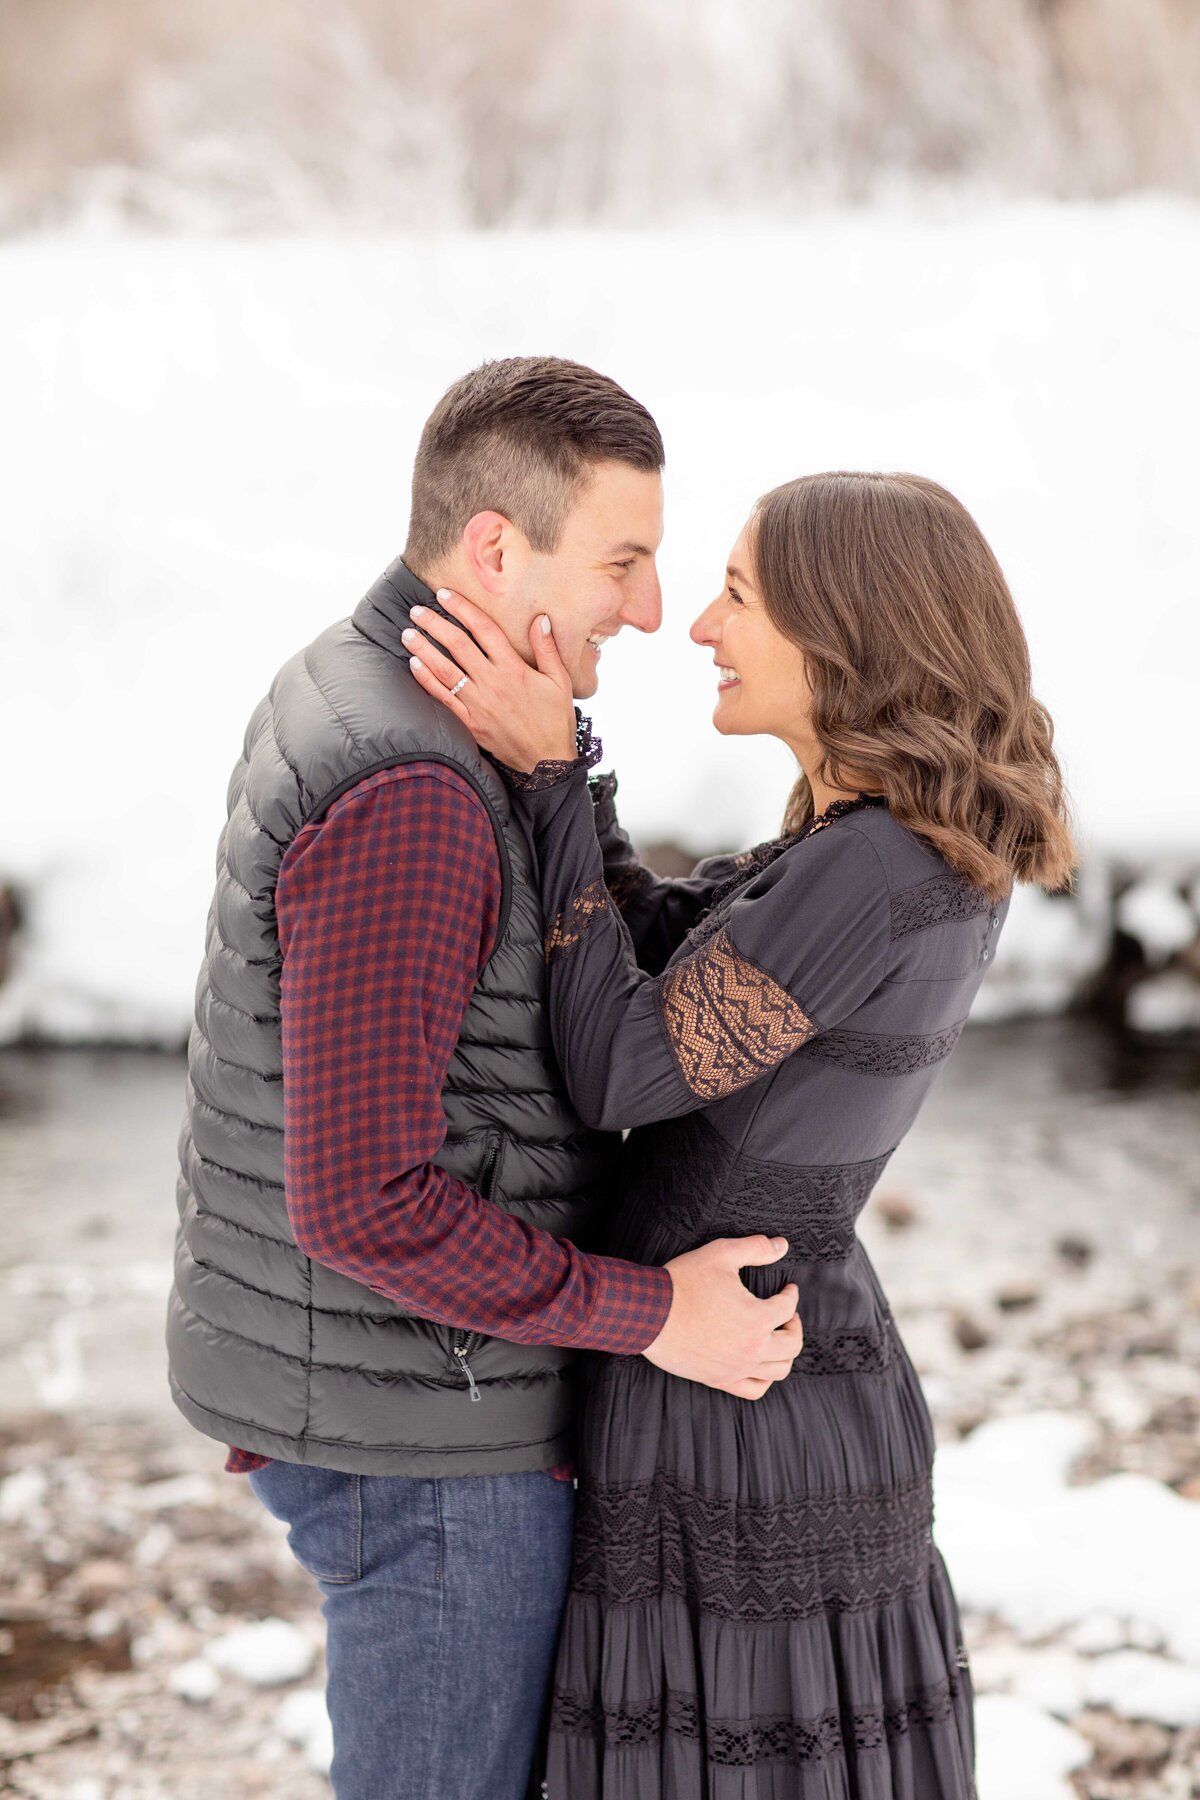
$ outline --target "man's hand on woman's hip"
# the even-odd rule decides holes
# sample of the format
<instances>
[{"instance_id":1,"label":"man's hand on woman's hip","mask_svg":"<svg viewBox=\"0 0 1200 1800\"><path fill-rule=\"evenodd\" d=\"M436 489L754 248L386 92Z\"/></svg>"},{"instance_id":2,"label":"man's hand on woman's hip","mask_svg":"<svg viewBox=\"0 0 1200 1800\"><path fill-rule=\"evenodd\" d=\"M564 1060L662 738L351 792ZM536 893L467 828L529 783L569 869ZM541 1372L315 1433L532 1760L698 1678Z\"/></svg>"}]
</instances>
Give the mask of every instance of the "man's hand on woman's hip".
<instances>
[{"instance_id":1,"label":"man's hand on woman's hip","mask_svg":"<svg viewBox=\"0 0 1200 1800\"><path fill-rule=\"evenodd\" d=\"M774 1381L787 1377L803 1344L803 1327L797 1312L798 1287L791 1282L776 1295L761 1299L751 1294L739 1278L742 1267L775 1263L787 1252L787 1240L760 1236L717 1239L667 1262L675 1294L665 1326L642 1354L665 1371L744 1398L759 1399Z\"/></svg>"}]
</instances>

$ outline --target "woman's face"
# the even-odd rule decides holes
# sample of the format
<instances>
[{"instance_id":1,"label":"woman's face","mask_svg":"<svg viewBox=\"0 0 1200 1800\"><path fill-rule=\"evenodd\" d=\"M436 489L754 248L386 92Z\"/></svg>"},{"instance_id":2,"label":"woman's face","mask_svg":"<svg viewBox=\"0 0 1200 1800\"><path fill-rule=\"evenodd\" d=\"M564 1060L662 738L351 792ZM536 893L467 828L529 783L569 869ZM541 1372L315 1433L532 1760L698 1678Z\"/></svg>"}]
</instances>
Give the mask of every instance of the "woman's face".
<instances>
[{"instance_id":1,"label":"woman's face","mask_svg":"<svg viewBox=\"0 0 1200 1800\"><path fill-rule=\"evenodd\" d=\"M719 732L730 735L770 734L787 742L803 763L811 748L811 690L803 652L772 624L754 583L747 525L731 550L724 588L694 623L689 633L694 643L712 649L719 683L713 722Z\"/></svg>"}]
</instances>

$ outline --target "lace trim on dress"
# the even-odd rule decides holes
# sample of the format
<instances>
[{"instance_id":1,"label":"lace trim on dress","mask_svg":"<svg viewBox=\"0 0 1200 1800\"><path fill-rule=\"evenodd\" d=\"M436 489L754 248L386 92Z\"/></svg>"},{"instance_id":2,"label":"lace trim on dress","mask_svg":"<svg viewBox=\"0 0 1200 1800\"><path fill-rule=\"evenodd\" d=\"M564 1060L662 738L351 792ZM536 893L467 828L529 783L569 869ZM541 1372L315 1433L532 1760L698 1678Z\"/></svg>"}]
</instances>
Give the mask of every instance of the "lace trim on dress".
<instances>
[{"instance_id":1,"label":"lace trim on dress","mask_svg":"<svg viewBox=\"0 0 1200 1800\"><path fill-rule=\"evenodd\" d=\"M802 1349L787 1378L879 1374L887 1370L892 1362L896 1341L894 1326L889 1314L879 1329L863 1328L806 1332Z\"/></svg>"},{"instance_id":2,"label":"lace trim on dress","mask_svg":"<svg viewBox=\"0 0 1200 1800\"><path fill-rule=\"evenodd\" d=\"M723 1767L747 1767L778 1760L802 1766L855 1751L873 1750L918 1731L932 1731L952 1720L963 1689L959 1676L950 1674L944 1681L918 1690L890 1704L830 1711L813 1718L799 1719L783 1714L757 1714L744 1718L706 1716L697 1697L669 1689L646 1701L604 1705L596 1698L560 1688L554 1690L550 1731L591 1738L610 1749L654 1745L665 1733L704 1743L708 1764Z\"/></svg>"},{"instance_id":3,"label":"lace trim on dress","mask_svg":"<svg viewBox=\"0 0 1200 1800\"><path fill-rule=\"evenodd\" d=\"M891 935L894 940L943 922L968 920L989 910L993 903L983 892L973 887L963 876L955 874L937 877L893 895L891 903Z\"/></svg>"},{"instance_id":4,"label":"lace trim on dress","mask_svg":"<svg viewBox=\"0 0 1200 1800\"><path fill-rule=\"evenodd\" d=\"M594 916L608 908L608 896L603 882L598 880L591 883L573 898L567 910L557 915L543 945L547 965L555 953L578 943L590 926Z\"/></svg>"},{"instance_id":5,"label":"lace trim on dress","mask_svg":"<svg viewBox=\"0 0 1200 1800\"><path fill-rule=\"evenodd\" d=\"M497 766L512 791L520 793L533 793L555 787L570 777L579 766L579 758L568 759L547 759L539 762L532 771L525 772L517 770L508 765L497 762Z\"/></svg>"},{"instance_id":6,"label":"lace trim on dress","mask_svg":"<svg viewBox=\"0 0 1200 1800\"><path fill-rule=\"evenodd\" d=\"M855 1248L855 1224L892 1153L855 1163L806 1166L754 1158L730 1145L696 1113L635 1133L626 1146L624 1186L632 1212L656 1234L649 1258L658 1262L677 1250L664 1247L661 1233L678 1234L680 1250L716 1236L781 1235L789 1239L789 1260L837 1261Z\"/></svg>"},{"instance_id":7,"label":"lace trim on dress","mask_svg":"<svg viewBox=\"0 0 1200 1800\"><path fill-rule=\"evenodd\" d=\"M844 1260L855 1244L855 1222L890 1157L890 1151L879 1157L852 1164L803 1167L739 1156L713 1215L705 1221L706 1236L779 1235L789 1239L789 1260Z\"/></svg>"},{"instance_id":8,"label":"lace trim on dress","mask_svg":"<svg viewBox=\"0 0 1200 1800\"><path fill-rule=\"evenodd\" d=\"M517 792L527 793L541 791L558 785L572 774L582 764L592 769L604 754L601 740L593 734L592 721L576 708L576 757L567 759L547 759L539 762L532 771L520 771L494 758L493 762L511 789Z\"/></svg>"},{"instance_id":9,"label":"lace trim on dress","mask_svg":"<svg viewBox=\"0 0 1200 1800\"><path fill-rule=\"evenodd\" d=\"M685 1598L714 1616L747 1624L803 1619L824 1611L857 1612L921 1590L928 1584L932 1553L932 1496L926 1473L890 1489L803 1495L768 1501L749 1501L691 1486L667 1471L658 1471L650 1481L608 1485L582 1478L579 1488L572 1589L620 1605L652 1600L667 1592Z\"/></svg>"},{"instance_id":10,"label":"lace trim on dress","mask_svg":"<svg viewBox=\"0 0 1200 1800\"><path fill-rule=\"evenodd\" d=\"M785 1059L813 1035L814 1026L786 989L736 950L727 932L722 932L700 951L670 968L658 986L666 1031L688 1089L703 1099L716 1099L744 1087Z\"/></svg>"},{"instance_id":11,"label":"lace trim on dress","mask_svg":"<svg viewBox=\"0 0 1200 1800\"><path fill-rule=\"evenodd\" d=\"M945 1059L955 1047L965 1023L964 1019L937 1034L919 1035L890 1035L841 1031L831 1031L815 1039L806 1053L851 1071L877 1076L897 1076L916 1072Z\"/></svg>"}]
</instances>

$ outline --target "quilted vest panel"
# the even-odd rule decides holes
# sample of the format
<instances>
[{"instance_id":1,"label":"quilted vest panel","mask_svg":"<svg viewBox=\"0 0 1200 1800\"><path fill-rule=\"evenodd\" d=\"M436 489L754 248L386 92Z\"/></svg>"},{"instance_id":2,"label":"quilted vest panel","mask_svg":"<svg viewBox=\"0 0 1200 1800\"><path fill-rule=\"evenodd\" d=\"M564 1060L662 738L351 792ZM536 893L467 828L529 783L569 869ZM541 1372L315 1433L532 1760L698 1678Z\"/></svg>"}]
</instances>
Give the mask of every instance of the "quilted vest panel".
<instances>
[{"instance_id":1,"label":"quilted vest panel","mask_svg":"<svg viewBox=\"0 0 1200 1800\"><path fill-rule=\"evenodd\" d=\"M279 948L274 899L280 865L295 834L368 773L407 761L441 760L468 778L489 810L505 875L498 943L469 1003L443 1092L448 1137L435 1162L526 1222L587 1246L612 1176L617 1140L584 1127L570 1104L549 1037L544 999L543 921L530 845L510 809L504 785L461 723L425 695L409 674L401 637L412 604L437 605L432 595L398 559L354 611L286 664L250 720L243 752L231 779L190 1045L186 1112L181 1136L175 1283L167 1319L171 1387L177 1406L198 1429L224 1442L281 1459L356 1472L431 1475L515 1472L551 1466L570 1453L574 1408L573 1353L554 1347L519 1346L418 1319L363 1285L306 1257L294 1243L285 1202Z\"/></svg>"}]
</instances>

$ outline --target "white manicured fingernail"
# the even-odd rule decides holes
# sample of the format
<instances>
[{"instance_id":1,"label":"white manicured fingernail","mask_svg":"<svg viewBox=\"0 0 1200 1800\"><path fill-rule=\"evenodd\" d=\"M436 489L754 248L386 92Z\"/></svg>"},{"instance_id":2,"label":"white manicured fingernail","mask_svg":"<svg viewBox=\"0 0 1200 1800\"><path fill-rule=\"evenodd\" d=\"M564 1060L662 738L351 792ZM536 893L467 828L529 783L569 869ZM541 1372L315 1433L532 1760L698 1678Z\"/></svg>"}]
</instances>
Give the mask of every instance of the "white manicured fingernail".
<instances>
[{"instance_id":1,"label":"white manicured fingernail","mask_svg":"<svg viewBox=\"0 0 1200 1800\"><path fill-rule=\"evenodd\" d=\"M540 621L540 629L544 635L550 635L552 628L552 624L549 615L542 615Z\"/></svg>"},{"instance_id":2,"label":"white manicured fingernail","mask_svg":"<svg viewBox=\"0 0 1200 1800\"><path fill-rule=\"evenodd\" d=\"M436 598L441 602L445 602L451 598L451 590L446 588L442 588L436 591Z\"/></svg>"},{"instance_id":3,"label":"white manicured fingernail","mask_svg":"<svg viewBox=\"0 0 1200 1800\"><path fill-rule=\"evenodd\" d=\"M424 666L419 658L414 656L410 658L410 667L415 670L421 670Z\"/></svg>"}]
</instances>

